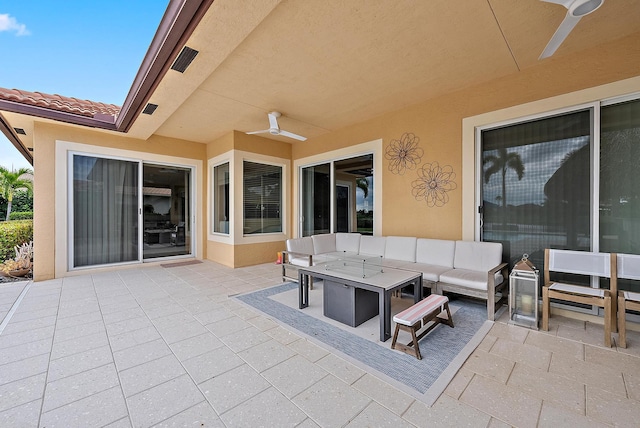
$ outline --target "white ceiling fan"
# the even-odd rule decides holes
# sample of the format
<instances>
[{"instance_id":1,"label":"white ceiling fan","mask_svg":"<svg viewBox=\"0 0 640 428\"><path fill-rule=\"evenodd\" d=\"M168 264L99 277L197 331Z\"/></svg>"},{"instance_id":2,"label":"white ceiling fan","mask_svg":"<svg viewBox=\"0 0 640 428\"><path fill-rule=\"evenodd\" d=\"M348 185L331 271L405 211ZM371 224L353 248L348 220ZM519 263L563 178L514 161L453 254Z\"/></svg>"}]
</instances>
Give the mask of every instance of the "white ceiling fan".
<instances>
[{"instance_id":1,"label":"white ceiling fan","mask_svg":"<svg viewBox=\"0 0 640 428\"><path fill-rule=\"evenodd\" d=\"M598 9L604 2L604 0L540 0L546 2L559 4L567 8L567 13L564 19L556 31L538 59L546 58L553 55L582 17L587 15Z\"/></svg>"},{"instance_id":2,"label":"white ceiling fan","mask_svg":"<svg viewBox=\"0 0 640 428\"><path fill-rule=\"evenodd\" d=\"M270 128L264 130L249 132L246 134L257 134L268 133L272 135L277 135L286 137L294 139L301 141L305 141L307 138L297 134L287 131L281 130L276 119L281 116L281 113L275 111L268 113L269 123Z\"/></svg>"}]
</instances>

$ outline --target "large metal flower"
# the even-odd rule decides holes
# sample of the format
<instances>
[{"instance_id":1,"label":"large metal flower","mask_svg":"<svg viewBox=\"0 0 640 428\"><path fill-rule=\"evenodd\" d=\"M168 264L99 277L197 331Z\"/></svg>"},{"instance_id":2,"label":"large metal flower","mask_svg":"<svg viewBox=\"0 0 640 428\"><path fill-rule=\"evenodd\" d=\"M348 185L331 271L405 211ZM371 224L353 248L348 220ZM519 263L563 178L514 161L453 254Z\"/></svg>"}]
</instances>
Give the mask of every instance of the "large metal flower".
<instances>
[{"instance_id":1,"label":"large metal flower","mask_svg":"<svg viewBox=\"0 0 640 428\"><path fill-rule=\"evenodd\" d=\"M420 140L414 133L404 133L400 139L401 140L391 140L385 151L385 157L389 162L388 168L392 173L402 175L408 169L415 169L423 156L423 149L417 146Z\"/></svg>"},{"instance_id":2,"label":"large metal flower","mask_svg":"<svg viewBox=\"0 0 640 428\"><path fill-rule=\"evenodd\" d=\"M424 164L417 172L419 179L412 181L412 195L419 201L423 200L431 207L440 207L446 204L449 200L448 192L456 189L458 185L454 182L455 176L452 167L448 165L443 167L439 166L438 162Z\"/></svg>"}]
</instances>

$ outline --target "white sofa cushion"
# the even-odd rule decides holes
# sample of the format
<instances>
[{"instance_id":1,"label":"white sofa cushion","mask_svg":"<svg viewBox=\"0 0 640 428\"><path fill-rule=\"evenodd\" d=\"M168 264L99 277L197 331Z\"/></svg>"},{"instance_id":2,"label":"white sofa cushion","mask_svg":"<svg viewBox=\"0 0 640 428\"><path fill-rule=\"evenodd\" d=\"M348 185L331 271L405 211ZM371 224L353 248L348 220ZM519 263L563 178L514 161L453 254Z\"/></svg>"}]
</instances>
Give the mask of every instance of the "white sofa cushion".
<instances>
[{"instance_id":1,"label":"white sofa cushion","mask_svg":"<svg viewBox=\"0 0 640 428\"><path fill-rule=\"evenodd\" d=\"M421 238L417 240L416 247L416 262L422 264L452 268L454 265L454 259L456 242L451 240L431 239Z\"/></svg>"},{"instance_id":2,"label":"white sofa cushion","mask_svg":"<svg viewBox=\"0 0 640 428\"><path fill-rule=\"evenodd\" d=\"M423 278L425 281L436 282L440 281L440 278L442 274L451 270L451 267L435 265L424 263L415 263L413 264L404 266L405 268L421 272L423 273Z\"/></svg>"},{"instance_id":3,"label":"white sofa cushion","mask_svg":"<svg viewBox=\"0 0 640 428\"><path fill-rule=\"evenodd\" d=\"M486 277L486 272L500 264L502 260L502 243L469 241L455 241L455 247L454 268L461 269L484 272Z\"/></svg>"},{"instance_id":4,"label":"white sofa cushion","mask_svg":"<svg viewBox=\"0 0 640 428\"><path fill-rule=\"evenodd\" d=\"M296 238L288 239L286 242L287 251L295 254L289 254L288 259L289 263L299 266L309 266L309 257L303 255L310 255L314 254L314 249L313 242L311 237L304 237L300 238Z\"/></svg>"},{"instance_id":5,"label":"white sofa cushion","mask_svg":"<svg viewBox=\"0 0 640 428\"><path fill-rule=\"evenodd\" d=\"M336 235L332 233L327 234L312 235L312 237L314 252L315 255L326 253L331 253L336 252Z\"/></svg>"},{"instance_id":6,"label":"white sofa cushion","mask_svg":"<svg viewBox=\"0 0 640 428\"><path fill-rule=\"evenodd\" d=\"M386 260L395 260L409 262L416 262L416 246L417 238L413 237L387 236L384 256Z\"/></svg>"},{"instance_id":7,"label":"white sofa cushion","mask_svg":"<svg viewBox=\"0 0 640 428\"><path fill-rule=\"evenodd\" d=\"M344 252L353 253L357 254L360 248L361 233L335 233L335 243L336 251L340 252Z\"/></svg>"},{"instance_id":8,"label":"white sofa cushion","mask_svg":"<svg viewBox=\"0 0 640 428\"><path fill-rule=\"evenodd\" d=\"M359 255L372 256L384 257L385 251L386 237L376 236L363 235L360 240Z\"/></svg>"},{"instance_id":9,"label":"white sofa cushion","mask_svg":"<svg viewBox=\"0 0 640 428\"><path fill-rule=\"evenodd\" d=\"M456 268L448 271L440 275L440 282L457 285L480 290L488 290L488 280L487 271L479 271Z\"/></svg>"}]
</instances>

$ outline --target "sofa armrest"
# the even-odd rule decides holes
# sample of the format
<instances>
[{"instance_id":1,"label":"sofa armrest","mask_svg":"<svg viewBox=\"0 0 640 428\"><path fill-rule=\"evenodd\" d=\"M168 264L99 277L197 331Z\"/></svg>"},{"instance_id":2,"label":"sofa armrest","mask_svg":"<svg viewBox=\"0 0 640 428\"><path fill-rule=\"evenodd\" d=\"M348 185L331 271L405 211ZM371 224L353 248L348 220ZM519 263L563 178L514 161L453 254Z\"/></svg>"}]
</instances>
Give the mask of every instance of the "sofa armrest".
<instances>
[{"instance_id":1,"label":"sofa armrest","mask_svg":"<svg viewBox=\"0 0 640 428\"><path fill-rule=\"evenodd\" d=\"M283 259L283 263L286 263L290 255L292 255L298 257L308 257L309 262L309 266L312 266L313 256L313 254L309 254L300 252L297 252L285 250L283 252L282 250Z\"/></svg>"},{"instance_id":2,"label":"sofa armrest","mask_svg":"<svg viewBox=\"0 0 640 428\"><path fill-rule=\"evenodd\" d=\"M508 278L508 263L504 262L488 271L488 291L495 290L496 285L500 286L501 284L495 284L495 276L498 272L502 272L503 280L503 284Z\"/></svg>"},{"instance_id":3,"label":"sofa armrest","mask_svg":"<svg viewBox=\"0 0 640 428\"><path fill-rule=\"evenodd\" d=\"M488 271L487 296L487 301L488 319L492 321L495 319L496 304L495 297L496 293L496 289L502 289L508 282L508 263L503 262L497 266ZM498 272L502 272L503 280L501 284L495 284L495 277ZM502 297L504 299L504 292Z\"/></svg>"},{"instance_id":4,"label":"sofa armrest","mask_svg":"<svg viewBox=\"0 0 640 428\"><path fill-rule=\"evenodd\" d=\"M297 275L293 277L287 276L286 271L287 267L297 271L300 266L291 264L289 259L292 255L297 257L308 258L308 266L313 266L313 255L305 253L289 251L285 250L286 251L282 251L282 277L283 281L290 280L295 281L299 280L298 279ZM310 278L309 285L311 290L313 290L313 278Z\"/></svg>"}]
</instances>

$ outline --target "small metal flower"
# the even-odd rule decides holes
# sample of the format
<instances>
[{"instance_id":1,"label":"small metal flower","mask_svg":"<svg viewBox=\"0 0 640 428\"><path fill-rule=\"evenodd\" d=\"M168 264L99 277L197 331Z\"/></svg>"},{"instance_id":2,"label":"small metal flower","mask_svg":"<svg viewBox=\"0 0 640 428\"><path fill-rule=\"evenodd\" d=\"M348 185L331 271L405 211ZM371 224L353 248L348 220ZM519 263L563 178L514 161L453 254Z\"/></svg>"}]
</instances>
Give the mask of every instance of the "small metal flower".
<instances>
[{"instance_id":1,"label":"small metal flower","mask_svg":"<svg viewBox=\"0 0 640 428\"><path fill-rule=\"evenodd\" d=\"M401 140L391 140L385 151L385 158L390 161L388 168L392 173L402 175L408 169L415 169L423 156L423 149L417 146L420 140L414 133L404 133L400 139Z\"/></svg>"},{"instance_id":2,"label":"small metal flower","mask_svg":"<svg viewBox=\"0 0 640 428\"><path fill-rule=\"evenodd\" d=\"M417 172L419 179L412 181L412 193L416 200L420 201L423 200L431 207L440 207L449 202L449 196L447 192L457 189L457 184L453 181L455 178L455 173L450 165L442 167L436 162L424 164Z\"/></svg>"}]
</instances>

